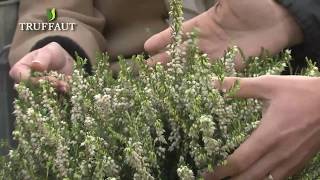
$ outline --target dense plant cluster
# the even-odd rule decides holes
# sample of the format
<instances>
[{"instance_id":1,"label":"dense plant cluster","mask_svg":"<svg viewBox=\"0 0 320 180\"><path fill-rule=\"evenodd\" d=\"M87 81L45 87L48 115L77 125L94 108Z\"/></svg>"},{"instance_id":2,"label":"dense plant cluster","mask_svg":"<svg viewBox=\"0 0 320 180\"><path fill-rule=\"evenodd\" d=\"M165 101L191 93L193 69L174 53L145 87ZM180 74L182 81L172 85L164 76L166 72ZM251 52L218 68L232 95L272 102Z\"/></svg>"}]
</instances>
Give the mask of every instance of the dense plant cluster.
<instances>
[{"instance_id":1,"label":"dense plant cluster","mask_svg":"<svg viewBox=\"0 0 320 180\"><path fill-rule=\"evenodd\" d=\"M79 58L70 83L71 88L68 94L59 94L48 81L42 80L39 86L30 85L27 81L16 86L19 96L15 103L16 127L14 133L14 137L19 143L17 148L10 150L8 156L0 158L0 179L106 179L110 180L123 179L149 180L154 179L174 179L191 180L201 178L201 173L206 170L213 170L218 165L223 163L227 156L235 150L259 124L261 116L261 103L254 99L236 99L226 98L237 90L237 83L229 92L221 92L212 87L212 78L222 80L227 76L252 77L266 75L281 74L291 57L288 51L274 57L263 56L249 59L246 68L240 72L235 71L233 61L239 50L235 47L230 48L223 58L211 63L207 55L200 52L196 45L196 32L188 33L188 40L183 43L181 31L182 15L181 4L180 0L171 0L171 9L173 40L168 52L173 59L166 67L159 65L153 68L148 67L143 56L134 56L133 60L139 68L139 76L134 75L133 69L126 64L125 60L120 59L121 69L117 78L113 77L108 65L108 58L105 54L97 57L97 65L91 77L82 68L84 61ZM313 159L309 167L304 170L298 178L314 179L319 176L319 170L320 156ZM309 68L304 71L304 75L319 76L318 68L309 62ZM64 76L52 71L47 74L63 80L67 80ZM187 48L180 48L182 44Z\"/></svg>"}]
</instances>

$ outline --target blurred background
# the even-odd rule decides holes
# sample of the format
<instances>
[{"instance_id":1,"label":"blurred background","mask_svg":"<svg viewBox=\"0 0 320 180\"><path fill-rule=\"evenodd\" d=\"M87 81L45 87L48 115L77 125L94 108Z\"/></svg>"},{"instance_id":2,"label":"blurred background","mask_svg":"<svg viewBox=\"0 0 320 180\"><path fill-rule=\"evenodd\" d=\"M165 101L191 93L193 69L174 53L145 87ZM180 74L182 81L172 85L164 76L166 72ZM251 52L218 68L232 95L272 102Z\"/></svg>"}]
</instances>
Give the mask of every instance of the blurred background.
<instances>
[{"instance_id":1,"label":"blurred background","mask_svg":"<svg viewBox=\"0 0 320 180\"><path fill-rule=\"evenodd\" d=\"M8 58L7 57L10 46L15 30L17 22L18 10L19 4L19 0L0 0L0 142L6 142L10 146L14 145L11 134L13 128L14 120L12 113L13 112L13 108L12 104L15 93L13 89L13 83L8 74L9 70ZM0 147L0 155L7 154L7 149Z\"/></svg>"}]
</instances>

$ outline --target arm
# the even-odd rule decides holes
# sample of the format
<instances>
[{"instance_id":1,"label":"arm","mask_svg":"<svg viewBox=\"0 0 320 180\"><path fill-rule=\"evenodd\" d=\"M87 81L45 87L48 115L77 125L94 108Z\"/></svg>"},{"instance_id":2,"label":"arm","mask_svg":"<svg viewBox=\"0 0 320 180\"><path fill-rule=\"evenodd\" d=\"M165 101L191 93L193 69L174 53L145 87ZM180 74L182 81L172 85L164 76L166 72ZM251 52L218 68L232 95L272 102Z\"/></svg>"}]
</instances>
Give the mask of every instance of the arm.
<instances>
[{"instance_id":1,"label":"arm","mask_svg":"<svg viewBox=\"0 0 320 180\"><path fill-rule=\"evenodd\" d=\"M76 51L84 57L92 61L95 59L95 52L105 49L105 40L101 33L104 27L105 21L103 16L95 7L95 1L85 0L80 2L76 0L59 0L51 1L29 0L27 1L21 1L19 13L19 23L32 22L47 22L46 13L47 9L56 7L58 16L56 22L74 23L77 24L74 31L34 31L30 32L26 31L21 31L19 27L17 28L9 57L10 63L12 67L11 72L11 76L16 80L28 78L30 71L33 65L31 61L43 61L43 59L50 59L46 66L50 65L52 59L48 58L48 53L54 59L60 55L68 59L72 59ZM50 48L45 47L52 42L57 42L58 44L56 44ZM40 54L39 59L35 56Z\"/></svg>"}]
</instances>

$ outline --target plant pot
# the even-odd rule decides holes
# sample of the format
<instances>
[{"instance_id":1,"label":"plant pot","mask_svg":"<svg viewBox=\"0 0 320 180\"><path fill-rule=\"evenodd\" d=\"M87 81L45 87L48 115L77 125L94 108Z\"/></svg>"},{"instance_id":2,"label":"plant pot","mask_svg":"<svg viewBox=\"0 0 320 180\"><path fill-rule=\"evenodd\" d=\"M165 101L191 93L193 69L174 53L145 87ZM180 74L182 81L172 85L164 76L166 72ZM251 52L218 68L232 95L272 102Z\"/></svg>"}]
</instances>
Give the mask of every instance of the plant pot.
<instances>
[{"instance_id":1,"label":"plant pot","mask_svg":"<svg viewBox=\"0 0 320 180\"><path fill-rule=\"evenodd\" d=\"M0 50L6 45L10 44L12 40L15 30L17 22L19 0L0 0L0 46Z\"/></svg>"}]
</instances>

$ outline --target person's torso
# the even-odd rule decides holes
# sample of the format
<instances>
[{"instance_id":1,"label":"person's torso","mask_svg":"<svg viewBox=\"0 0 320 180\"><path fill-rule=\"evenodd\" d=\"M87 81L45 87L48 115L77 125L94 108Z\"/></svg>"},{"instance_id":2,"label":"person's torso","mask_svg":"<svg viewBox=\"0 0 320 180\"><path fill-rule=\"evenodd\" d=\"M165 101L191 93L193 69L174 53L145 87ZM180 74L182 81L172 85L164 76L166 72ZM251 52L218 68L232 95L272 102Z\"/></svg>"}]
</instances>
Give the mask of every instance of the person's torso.
<instances>
[{"instance_id":1,"label":"person's torso","mask_svg":"<svg viewBox=\"0 0 320 180\"><path fill-rule=\"evenodd\" d=\"M143 45L146 40L153 35L167 28L168 26L168 0L95 0L95 6L106 18L106 25L103 33L106 38L107 49L106 50L110 55L114 57L118 55L130 56L135 53L139 53L143 51ZM208 9L208 2L214 2L214 0L184 0L184 6L186 15L184 16L188 19L193 17Z\"/></svg>"},{"instance_id":2,"label":"person's torso","mask_svg":"<svg viewBox=\"0 0 320 180\"><path fill-rule=\"evenodd\" d=\"M168 27L166 20L167 18L168 11L164 0L97 0L95 5L106 18L106 23L105 28L103 33L106 38L107 49L105 50L113 56L120 55L129 56L135 53L139 53L143 51L143 47L144 41L154 34L161 31Z\"/></svg>"}]
</instances>

